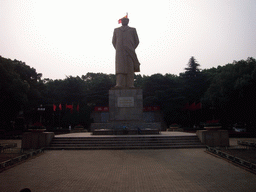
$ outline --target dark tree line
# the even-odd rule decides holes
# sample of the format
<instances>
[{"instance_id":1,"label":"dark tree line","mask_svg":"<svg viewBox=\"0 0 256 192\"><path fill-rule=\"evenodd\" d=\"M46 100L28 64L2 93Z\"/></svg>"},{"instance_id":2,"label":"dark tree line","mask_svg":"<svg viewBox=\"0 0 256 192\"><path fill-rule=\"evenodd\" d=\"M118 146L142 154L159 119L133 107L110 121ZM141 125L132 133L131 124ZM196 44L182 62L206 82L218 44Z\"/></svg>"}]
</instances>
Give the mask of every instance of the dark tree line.
<instances>
[{"instance_id":1,"label":"dark tree line","mask_svg":"<svg viewBox=\"0 0 256 192\"><path fill-rule=\"evenodd\" d=\"M186 126L190 126L213 119L220 119L223 125L227 127L231 124L240 121L249 124L256 124L254 117L256 106L254 95L256 91L256 62L254 58L250 58L215 68L201 70L199 64L194 57L191 57L184 71L180 75L164 74L156 74L149 76L143 75L135 75L135 86L143 89L143 97L144 106L160 106L163 113L166 125L177 123ZM37 108L41 106L46 106L49 114L48 121L49 125L57 126L60 121L66 123L65 126L69 123L76 124L81 123L88 127L90 120L90 114L95 106L108 106L108 90L115 85L115 75L111 74L95 73L88 73L84 75L75 77L69 76L62 80L42 79L42 74L37 73L35 69L30 67L23 62L0 57L0 126L5 127L18 116L20 111L23 111L25 116L33 117ZM58 107L60 103L63 107L67 104L75 106L79 105L79 114L76 110L72 115L57 107L57 111L53 113L52 106L54 104ZM200 110L183 110L185 105L194 104L200 103L202 107Z\"/></svg>"},{"instance_id":2,"label":"dark tree line","mask_svg":"<svg viewBox=\"0 0 256 192\"><path fill-rule=\"evenodd\" d=\"M41 93L45 91L45 86L41 80L42 74L37 73L35 69L28 66L23 62L15 60L6 59L0 56L0 117L0 125L2 129L8 127L9 129L13 128L10 123L15 120L18 115L20 111L29 111L33 110L33 107L37 106L39 102L44 98Z\"/></svg>"}]
</instances>

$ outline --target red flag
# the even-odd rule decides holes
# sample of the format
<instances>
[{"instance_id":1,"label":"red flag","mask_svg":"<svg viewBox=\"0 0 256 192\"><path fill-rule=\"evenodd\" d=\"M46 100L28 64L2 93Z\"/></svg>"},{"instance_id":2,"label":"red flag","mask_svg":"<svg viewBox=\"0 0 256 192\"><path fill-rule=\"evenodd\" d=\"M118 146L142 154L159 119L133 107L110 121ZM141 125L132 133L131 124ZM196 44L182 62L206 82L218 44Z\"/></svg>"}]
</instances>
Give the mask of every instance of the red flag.
<instances>
[{"instance_id":1,"label":"red flag","mask_svg":"<svg viewBox=\"0 0 256 192\"><path fill-rule=\"evenodd\" d=\"M53 111L56 111L56 107L57 107L54 103L53 105Z\"/></svg>"},{"instance_id":2,"label":"red flag","mask_svg":"<svg viewBox=\"0 0 256 192\"><path fill-rule=\"evenodd\" d=\"M66 109L73 109L73 105L67 105L66 103Z\"/></svg>"},{"instance_id":3,"label":"red flag","mask_svg":"<svg viewBox=\"0 0 256 192\"><path fill-rule=\"evenodd\" d=\"M76 109L77 111L78 113L79 111L79 104L78 104Z\"/></svg>"},{"instance_id":4,"label":"red flag","mask_svg":"<svg viewBox=\"0 0 256 192\"><path fill-rule=\"evenodd\" d=\"M197 105L196 103L195 110L198 110L202 108L202 104L199 102Z\"/></svg>"},{"instance_id":5,"label":"red flag","mask_svg":"<svg viewBox=\"0 0 256 192\"><path fill-rule=\"evenodd\" d=\"M73 113L73 105L67 105L66 103L66 109L70 109L70 112Z\"/></svg>"},{"instance_id":6,"label":"red flag","mask_svg":"<svg viewBox=\"0 0 256 192\"><path fill-rule=\"evenodd\" d=\"M196 107L195 102L191 104L188 109L192 111L196 110Z\"/></svg>"},{"instance_id":7,"label":"red flag","mask_svg":"<svg viewBox=\"0 0 256 192\"><path fill-rule=\"evenodd\" d=\"M59 104L59 109L62 110L62 106L63 105Z\"/></svg>"},{"instance_id":8,"label":"red flag","mask_svg":"<svg viewBox=\"0 0 256 192\"><path fill-rule=\"evenodd\" d=\"M205 122L209 124L212 123L219 123L220 120L209 120L207 121Z\"/></svg>"},{"instance_id":9,"label":"red flag","mask_svg":"<svg viewBox=\"0 0 256 192\"><path fill-rule=\"evenodd\" d=\"M183 110L188 110L189 108L189 103L186 103L184 107L180 109Z\"/></svg>"}]
</instances>

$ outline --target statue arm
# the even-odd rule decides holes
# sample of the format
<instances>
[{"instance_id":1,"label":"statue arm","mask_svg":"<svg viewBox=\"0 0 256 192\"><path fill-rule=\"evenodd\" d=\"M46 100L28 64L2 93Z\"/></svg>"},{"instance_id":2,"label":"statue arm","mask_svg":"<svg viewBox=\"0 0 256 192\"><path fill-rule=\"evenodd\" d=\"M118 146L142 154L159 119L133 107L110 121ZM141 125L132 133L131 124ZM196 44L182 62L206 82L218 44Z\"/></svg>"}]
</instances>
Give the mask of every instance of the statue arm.
<instances>
[{"instance_id":1,"label":"statue arm","mask_svg":"<svg viewBox=\"0 0 256 192\"><path fill-rule=\"evenodd\" d=\"M114 29L113 39L112 37L112 43L115 49L116 49L116 33Z\"/></svg>"},{"instance_id":2,"label":"statue arm","mask_svg":"<svg viewBox=\"0 0 256 192\"><path fill-rule=\"evenodd\" d=\"M136 29L134 29L134 41L135 49L136 49L139 43L139 40Z\"/></svg>"}]
</instances>

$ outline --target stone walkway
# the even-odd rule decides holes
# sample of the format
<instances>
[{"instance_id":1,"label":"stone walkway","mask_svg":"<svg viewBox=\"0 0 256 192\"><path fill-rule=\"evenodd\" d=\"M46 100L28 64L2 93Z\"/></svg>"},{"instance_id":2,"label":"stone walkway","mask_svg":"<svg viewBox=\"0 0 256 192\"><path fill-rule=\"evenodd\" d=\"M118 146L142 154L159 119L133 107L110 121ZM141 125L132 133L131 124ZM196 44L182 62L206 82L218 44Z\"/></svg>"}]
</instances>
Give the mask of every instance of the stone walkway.
<instances>
[{"instance_id":1,"label":"stone walkway","mask_svg":"<svg viewBox=\"0 0 256 192\"><path fill-rule=\"evenodd\" d=\"M88 150L71 151L67 150L57 151L48 151L0 173L0 191L18 192L23 188L29 187L33 192L56 191L139 191L214 191L256 191L256 175L223 160L204 152L206 149L165 149L161 150ZM162 136L169 135L177 136L186 135L195 135L195 134L176 132L163 132ZM69 136L84 137L90 136L90 133L75 133L73 134L58 135L57 137ZM230 146L237 145L237 139L230 138ZM5 143L17 141L19 147L20 145L20 140L8 141L1 140Z\"/></svg>"},{"instance_id":2,"label":"stone walkway","mask_svg":"<svg viewBox=\"0 0 256 192\"><path fill-rule=\"evenodd\" d=\"M45 151L45 153L29 160L21 164L0 173L0 191L18 192L22 188L29 187L33 192L74 191L139 191L198 191L214 191L218 192L223 191L244 191L256 191L256 175L246 171L227 162L204 152L204 149L169 149L165 150L109 150L75 151Z\"/></svg>"}]
</instances>

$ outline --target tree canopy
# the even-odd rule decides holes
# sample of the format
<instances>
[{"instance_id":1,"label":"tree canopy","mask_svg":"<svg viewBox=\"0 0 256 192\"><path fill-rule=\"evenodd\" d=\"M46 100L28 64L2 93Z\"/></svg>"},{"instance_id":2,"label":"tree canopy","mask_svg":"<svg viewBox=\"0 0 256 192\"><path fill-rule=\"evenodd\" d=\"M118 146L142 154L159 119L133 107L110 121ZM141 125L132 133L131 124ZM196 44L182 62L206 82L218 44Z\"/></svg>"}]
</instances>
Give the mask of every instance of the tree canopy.
<instances>
[{"instance_id":1,"label":"tree canopy","mask_svg":"<svg viewBox=\"0 0 256 192\"><path fill-rule=\"evenodd\" d=\"M195 124L214 118L223 119L223 123L239 121L256 123L253 116L256 108L256 103L254 99L254 93L256 89L256 59L250 58L214 68L200 70L200 65L194 57L191 57L183 71L180 75L164 74L154 74L150 76L143 75L134 75L135 82L135 86L143 88L143 98L144 106L159 106L163 113L166 124L178 123L186 125ZM55 104L80 106L80 115L76 114L77 118L76 123L90 121L90 113L94 106L108 106L108 92L115 84L115 75L111 74L95 73L87 73L79 77L68 76L64 79L53 80L49 79L42 79L42 74L21 61L7 59L0 56L0 116L1 125L7 124L15 119L21 110L30 115L40 106L43 105L50 107ZM183 110L185 105L197 104L198 103L202 104L201 112ZM48 123L52 123L50 119Z\"/></svg>"}]
</instances>

